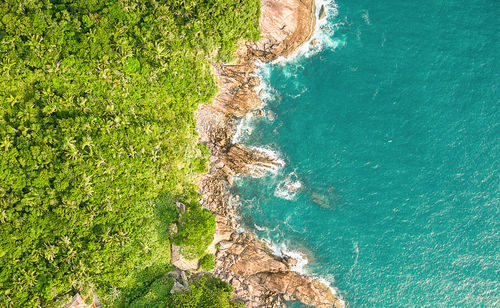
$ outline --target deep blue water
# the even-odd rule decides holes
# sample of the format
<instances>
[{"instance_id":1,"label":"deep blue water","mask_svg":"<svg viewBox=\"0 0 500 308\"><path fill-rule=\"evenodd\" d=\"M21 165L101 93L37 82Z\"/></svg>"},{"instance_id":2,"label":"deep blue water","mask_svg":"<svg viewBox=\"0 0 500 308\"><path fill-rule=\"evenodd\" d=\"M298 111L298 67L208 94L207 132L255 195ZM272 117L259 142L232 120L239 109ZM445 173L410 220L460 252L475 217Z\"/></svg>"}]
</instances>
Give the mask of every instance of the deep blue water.
<instances>
[{"instance_id":1,"label":"deep blue water","mask_svg":"<svg viewBox=\"0 0 500 308\"><path fill-rule=\"evenodd\" d=\"M268 83L265 108L274 114L274 121L264 118L244 121L254 129L251 135L245 134L239 139L246 145L267 147L278 152L286 164L278 173L259 179L245 178L238 180L235 192L242 197L242 222L261 236L305 255L310 260L305 271L329 280L351 307L450 306L500 306L500 159L500 0L443 0L397 1L338 0L338 15L329 9L328 30L323 30L323 50L307 57L301 56L289 62L271 64L263 68L263 82ZM287 188L290 183L302 184L296 193L290 193Z\"/></svg>"}]
</instances>

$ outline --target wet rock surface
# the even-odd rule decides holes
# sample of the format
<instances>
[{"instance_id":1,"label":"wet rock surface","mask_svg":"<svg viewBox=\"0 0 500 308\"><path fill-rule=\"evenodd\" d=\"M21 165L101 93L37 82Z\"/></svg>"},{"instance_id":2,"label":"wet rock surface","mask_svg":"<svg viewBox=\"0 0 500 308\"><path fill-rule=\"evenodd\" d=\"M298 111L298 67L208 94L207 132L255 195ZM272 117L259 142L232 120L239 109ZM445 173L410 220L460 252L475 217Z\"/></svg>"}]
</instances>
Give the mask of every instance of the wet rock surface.
<instances>
[{"instance_id":1,"label":"wet rock surface","mask_svg":"<svg viewBox=\"0 0 500 308\"><path fill-rule=\"evenodd\" d=\"M331 288L312 278L293 271L292 266L298 262L293 259L275 255L265 243L248 233L237 233L238 223L235 217L236 211L237 197L232 196L229 189L234 175L239 174L260 177L268 170L276 167L281 163L275 158L264 152L233 143L236 121L259 106L260 101L255 89L260 80L254 75L257 59L264 62L291 55L302 44L309 39L314 27L314 0L262 0L260 25L261 29L261 39L257 42L243 42L236 53L238 62L214 66L219 88L219 92L214 99L212 105L201 105L197 113L197 126L201 142L205 143L211 152L209 172L198 179L199 191L202 195L202 205L216 214L216 228L214 240L209 249L215 253L216 264L214 274L233 285L235 298L245 303L247 307L285 307L284 301L298 300L306 304L321 307L343 307L342 302L338 300ZM264 116L262 109L256 109L257 115Z\"/></svg>"}]
</instances>

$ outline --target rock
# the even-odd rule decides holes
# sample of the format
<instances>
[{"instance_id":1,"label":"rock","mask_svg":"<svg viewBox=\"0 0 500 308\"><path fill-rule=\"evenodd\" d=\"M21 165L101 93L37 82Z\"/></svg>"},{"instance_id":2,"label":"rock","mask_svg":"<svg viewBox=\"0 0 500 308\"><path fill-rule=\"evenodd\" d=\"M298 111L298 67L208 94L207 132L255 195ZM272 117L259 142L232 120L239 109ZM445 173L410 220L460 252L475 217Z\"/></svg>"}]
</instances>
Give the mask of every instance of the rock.
<instances>
[{"instance_id":1,"label":"rock","mask_svg":"<svg viewBox=\"0 0 500 308\"><path fill-rule=\"evenodd\" d=\"M234 182L233 178L231 177L233 176L227 176L227 181L230 186L233 186Z\"/></svg>"},{"instance_id":2,"label":"rock","mask_svg":"<svg viewBox=\"0 0 500 308\"><path fill-rule=\"evenodd\" d=\"M185 272L184 271L180 271L180 275L184 285L185 286L187 287L188 285L188 280Z\"/></svg>"},{"instance_id":3,"label":"rock","mask_svg":"<svg viewBox=\"0 0 500 308\"><path fill-rule=\"evenodd\" d=\"M254 111L252 112L254 116L258 117L262 117L265 116L265 113L263 109L259 108L259 109L252 110Z\"/></svg>"},{"instance_id":4,"label":"rock","mask_svg":"<svg viewBox=\"0 0 500 308\"><path fill-rule=\"evenodd\" d=\"M177 268L183 270L188 270L193 271L198 269L198 266L199 260L188 260L184 258L181 254L181 248L178 246L172 243L171 248L171 264L175 266Z\"/></svg>"},{"instance_id":5,"label":"rock","mask_svg":"<svg viewBox=\"0 0 500 308\"><path fill-rule=\"evenodd\" d=\"M326 14L324 5L322 5L319 12L319 18L320 20L324 18Z\"/></svg>"},{"instance_id":6,"label":"rock","mask_svg":"<svg viewBox=\"0 0 500 308\"><path fill-rule=\"evenodd\" d=\"M274 121L275 120L275 116L273 112L272 111L268 111L267 114L267 116L270 121Z\"/></svg>"},{"instance_id":7,"label":"rock","mask_svg":"<svg viewBox=\"0 0 500 308\"><path fill-rule=\"evenodd\" d=\"M329 30L329 27L327 26L323 26L319 29L326 31L324 30Z\"/></svg>"},{"instance_id":8,"label":"rock","mask_svg":"<svg viewBox=\"0 0 500 308\"><path fill-rule=\"evenodd\" d=\"M245 246L238 244L232 244L226 253L228 254L237 255L241 255L241 254L245 248Z\"/></svg>"},{"instance_id":9,"label":"rock","mask_svg":"<svg viewBox=\"0 0 500 308\"><path fill-rule=\"evenodd\" d=\"M225 250L223 249L227 249L231 247L232 247L233 243L230 241L222 241L218 244L220 244L220 249Z\"/></svg>"},{"instance_id":10,"label":"rock","mask_svg":"<svg viewBox=\"0 0 500 308\"><path fill-rule=\"evenodd\" d=\"M314 191L311 195L311 200L315 203L323 207L327 208L328 207L327 202L328 201L326 196L320 194L315 192Z\"/></svg>"},{"instance_id":11,"label":"rock","mask_svg":"<svg viewBox=\"0 0 500 308\"><path fill-rule=\"evenodd\" d=\"M235 174L234 173L234 171L228 167L226 166L225 165L222 169L223 172L229 175Z\"/></svg>"},{"instance_id":12,"label":"rock","mask_svg":"<svg viewBox=\"0 0 500 308\"><path fill-rule=\"evenodd\" d=\"M170 291L171 295L172 294L185 291L187 288L181 284L179 282L175 281L173 286L171 290Z\"/></svg>"},{"instance_id":13,"label":"rock","mask_svg":"<svg viewBox=\"0 0 500 308\"><path fill-rule=\"evenodd\" d=\"M233 178L229 175L238 174L254 176L262 176L269 169L279 166L279 161L265 153L232 142L237 118L241 118L251 111L257 116L267 116L270 121L274 120L274 115L259 108L262 90L258 93L254 90L259 84L259 78L254 74L257 61L265 62L293 54L299 46L308 41L314 28L314 0L262 0L260 17L261 39L257 42L243 42L236 52L237 62L215 65L212 70L216 76L219 90L211 105L201 105L196 114L197 125L200 141L206 144L211 153L210 162L219 165L198 179L199 192L202 196L202 206L214 212L216 217L216 231L209 250L216 253L214 274L221 279L232 282L235 287L234 295L236 299L244 301L247 307L283 307L285 299L297 299L308 305L318 305L322 307L337 305L336 298L327 286L290 270L295 261L289 258L284 258L274 255L267 245L250 234L236 232L237 225L232 218L235 214L234 203L229 200L231 195L229 184ZM177 247L172 245L172 263L180 268L189 269L199 265L187 263L181 257ZM325 8L320 9L320 18L324 18Z\"/></svg>"},{"instance_id":14,"label":"rock","mask_svg":"<svg viewBox=\"0 0 500 308\"><path fill-rule=\"evenodd\" d=\"M177 208L178 206L179 212L180 213L181 213L185 212L186 208L185 204L181 202L177 201L175 201Z\"/></svg>"},{"instance_id":15,"label":"rock","mask_svg":"<svg viewBox=\"0 0 500 308\"><path fill-rule=\"evenodd\" d=\"M181 271L179 270L172 270L174 271L170 271L166 273L167 276L171 276L175 279L177 279L175 280L181 279Z\"/></svg>"},{"instance_id":16,"label":"rock","mask_svg":"<svg viewBox=\"0 0 500 308\"><path fill-rule=\"evenodd\" d=\"M318 44L318 43L317 39L312 39L311 42L312 47L313 46L317 46Z\"/></svg>"},{"instance_id":17,"label":"rock","mask_svg":"<svg viewBox=\"0 0 500 308\"><path fill-rule=\"evenodd\" d=\"M271 273L263 272L250 277L257 284L263 285L270 291L281 296L285 299L291 300L295 299L316 307L331 307L335 305L341 305L341 302L337 300L336 296L329 287L309 277L303 276L295 272L289 272Z\"/></svg>"},{"instance_id":18,"label":"rock","mask_svg":"<svg viewBox=\"0 0 500 308\"><path fill-rule=\"evenodd\" d=\"M178 224L172 224L169 229L169 234L174 235L172 234L176 234L178 230L177 225Z\"/></svg>"},{"instance_id":19,"label":"rock","mask_svg":"<svg viewBox=\"0 0 500 308\"><path fill-rule=\"evenodd\" d=\"M290 257L285 257L285 260L284 260L288 265L289 267L293 267L292 266L297 264L298 262L299 261L295 259Z\"/></svg>"},{"instance_id":20,"label":"rock","mask_svg":"<svg viewBox=\"0 0 500 308\"><path fill-rule=\"evenodd\" d=\"M71 303L68 304L63 307L68 308L90 308L94 305L91 306L87 305L80 294L78 293L73 296Z\"/></svg>"}]
</instances>

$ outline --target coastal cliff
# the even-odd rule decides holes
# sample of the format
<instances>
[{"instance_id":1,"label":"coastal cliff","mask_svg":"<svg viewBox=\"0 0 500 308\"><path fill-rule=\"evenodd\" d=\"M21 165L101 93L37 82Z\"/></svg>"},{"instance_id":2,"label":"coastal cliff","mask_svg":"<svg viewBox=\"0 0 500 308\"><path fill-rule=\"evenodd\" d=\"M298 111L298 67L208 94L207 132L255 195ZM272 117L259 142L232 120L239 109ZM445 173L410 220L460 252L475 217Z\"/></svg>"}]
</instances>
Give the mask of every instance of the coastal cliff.
<instances>
[{"instance_id":1,"label":"coastal cliff","mask_svg":"<svg viewBox=\"0 0 500 308\"><path fill-rule=\"evenodd\" d=\"M236 53L236 62L218 64L214 68L218 83L219 91L212 104L200 106L197 115L197 126L201 142L205 143L211 152L209 172L201 177L198 182L200 192L203 196L202 205L216 215L216 228L214 240L210 248L215 254L216 267L213 274L233 285L235 298L244 302L249 307L284 307L284 301L298 300L306 304L321 307L343 307L343 302L339 300L330 287L312 278L293 271L292 267L297 261L291 258L276 256L265 243L248 233L236 233L237 227L235 201L229 191L233 175L240 174L257 177L262 176L266 171L279 165L275 158L265 153L232 142L237 120L260 105L260 100L254 88L259 85L259 79L254 75L257 60L264 62L291 55L310 37L314 28L315 16L314 0L284 0L280 1L262 0L260 16L261 38L258 42L242 42Z\"/></svg>"}]
</instances>

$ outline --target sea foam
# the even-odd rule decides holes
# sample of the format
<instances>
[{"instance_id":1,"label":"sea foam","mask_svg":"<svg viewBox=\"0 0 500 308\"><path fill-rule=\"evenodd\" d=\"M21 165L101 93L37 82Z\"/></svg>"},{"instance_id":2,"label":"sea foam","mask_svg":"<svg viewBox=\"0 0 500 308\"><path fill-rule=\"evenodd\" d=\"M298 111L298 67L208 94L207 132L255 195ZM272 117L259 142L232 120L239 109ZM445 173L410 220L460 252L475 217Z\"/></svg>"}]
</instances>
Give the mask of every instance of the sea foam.
<instances>
[{"instance_id":1,"label":"sea foam","mask_svg":"<svg viewBox=\"0 0 500 308\"><path fill-rule=\"evenodd\" d=\"M287 58L281 57L270 63L257 62L256 76L260 79L259 86L255 90L262 102L260 108L265 109L267 102L276 100L279 96L279 92L269 84L273 65L287 65L285 74L288 78L300 75L304 69L299 62L302 57L309 58L326 48L332 50L344 44L344 40L332 37L334 32L343 22L334 23L333 21L338 14L337 5L333 0L321 0L316 2L316 9L315 16L319 16L320 9L323 5L325 9L325 17L321 19L317 18L314 31L309 40L298 49L295 54ZM307 269L308 260L305 254L297 250L292 250L285 242L278 243L270 239L271 232L275 231L277 227L272 230L264 226L254 224L253 229L268 236L261 239L266 242L276 255L290 257L298 261L292 269L302 274L310 274ZM302 187L302 183L294 170L279 181L274 190L275 197L287 200L295 200ZM279 163L271 169L261 170L262 166L254 166L258 172L270 172L272 176L276 178L280 176L280 171L286 165L281 153L275 149L268 146L260 146L252 148L265 153ZM254 115L250 112L240 120L233 138L233 142L243 142L252 133L256 123ZM331 288L334 294L339 293L331 285L334 281L332 276L327 278L314 276ZM294 84L298 92L294 95L301 96L307 89L302 89L300 84Z\"/></svg>"},{"instance_id":2,"label":"sea foam","mask_svg":"<svg viewBox=\"0 0 500 308\"><path fill-rule=\"evenodd\" d=\"M274 191L274 196L282 199L291 200L295 200L297 195L302 188L302 184L297 175L295 171L286 176L286 177L279 182Z\"/></svg>"},{"instance_id":3,"label":"sea foam","mask_svg":"<svg viewBox=\"0 0 500 308\"><path fill-rule=\"evenodd\" d=\"M300 66L300 60L304 57L308 58L325 49L333 50L345 44L345 40L341 38L334 38L333 34L345 22L334 21L338 13L337 4L331 0L316 1L316 8L315 17L319 16L320 9L324 5L325 17L321 19L317 18L314 30L309 40L305 43L292 55L286 58L280 57L270 63L257 62L256 76L260 79L259 85L255 90L262 102L260 108L265 109L268 102L278 99L280 93L269 84L273 65L287 65L285 74L288 78L298 76L304 68ZM288 174L282 179L278 180L285 163L281 153L275 149L268 146L261 146L252 148L264 152L279 163L273 168L264 170L269 172L278 182L274 190L275 197L287 200L294 200L303 187L295 171ZM272 230L265 226L253 225L254 231L268 235L260 238L272 249L275 254L283 257L288 256L298 261L291 269L302 274L310 274L307 267L309 260L305 254L297 250L290 249L288 244L271 240L271 233L276 231L277 226ZM256 122L253 113L249 113L239 121L233 140L234 143L245 141L253 131ZM338 294L337 290L331 286L334 281L334 277L313 276L328 286L334 294ZM307 89L302 89L300 84L294 84L298 91L295 95L300 97ZM254 166L260 172L261 166ZM344 301L339 297L340 301L345 305Z\"/></svg>"},{"instance_id":4,"label":"sea foam","mask_svg":"<svg viewBox=\"0 0 500 308\"><path fill-rule=\"evenodd\" d=\"M261 146L254 146L249 148L255 151L260 152L264 154L268 157L272 159L273 164L263 163L255 163L249 168L257 174L264 174L262 175L268 174L277 175L280 169L285 166L285 162L283 158L281 153L275 149L269 147Z\"/></svg>"}]
</instances>

